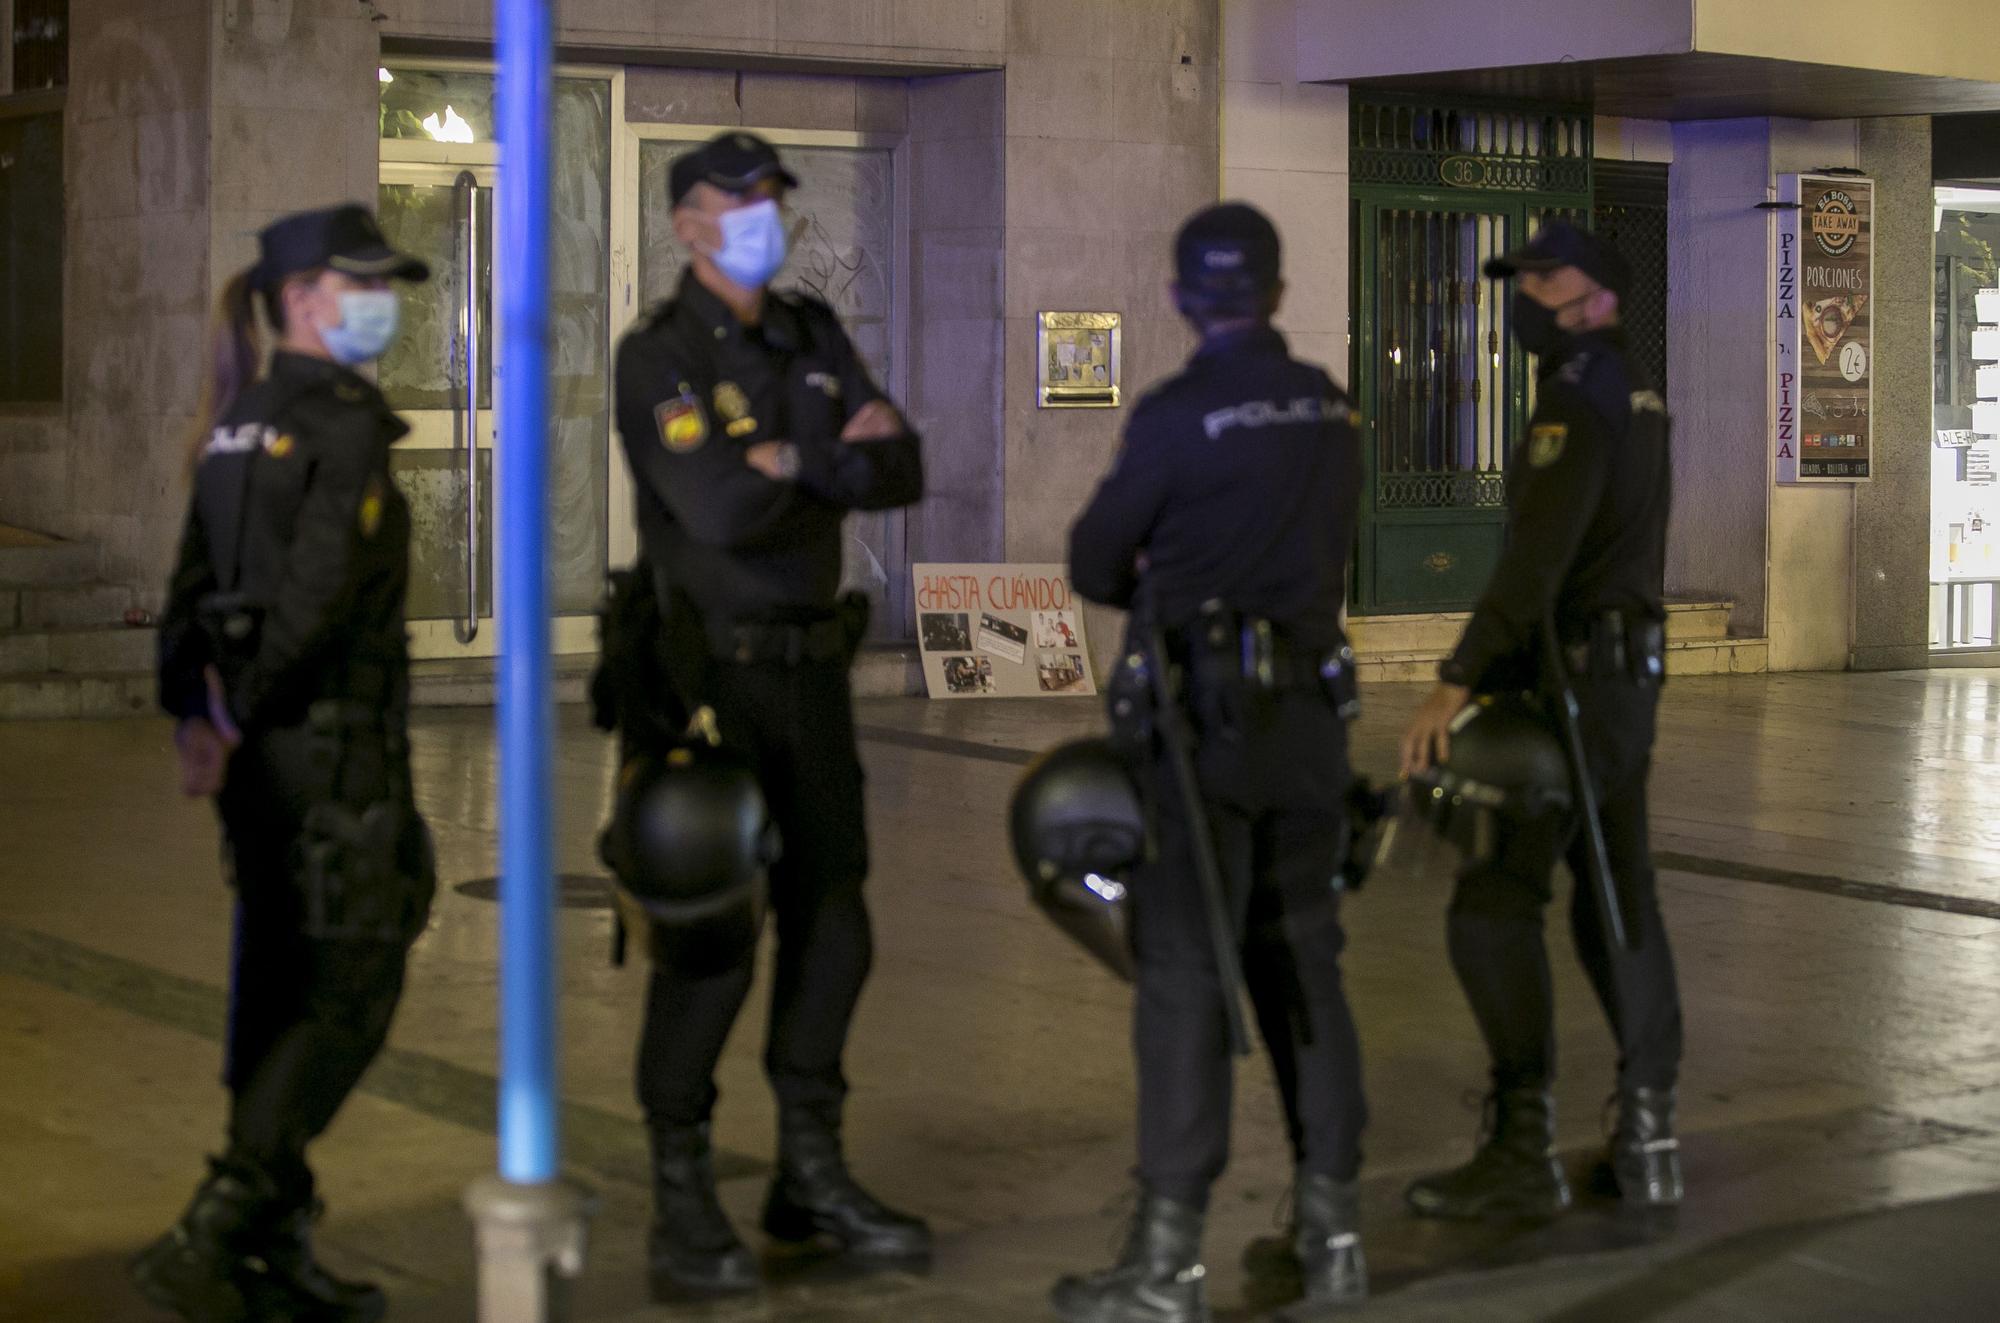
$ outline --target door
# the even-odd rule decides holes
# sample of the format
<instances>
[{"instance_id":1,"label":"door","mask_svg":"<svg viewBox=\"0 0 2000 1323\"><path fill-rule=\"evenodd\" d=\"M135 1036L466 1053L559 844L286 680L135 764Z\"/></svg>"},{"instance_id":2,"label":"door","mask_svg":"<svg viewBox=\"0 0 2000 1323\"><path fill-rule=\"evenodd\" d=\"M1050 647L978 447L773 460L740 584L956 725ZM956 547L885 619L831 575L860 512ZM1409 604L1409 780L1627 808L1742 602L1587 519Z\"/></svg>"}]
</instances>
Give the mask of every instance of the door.
<instances>
[{"instance_id":1,"label":"door","mask_svg":"<svg viewBox=\"0 0 2000 1323\"><path fill-rule=\"evenodd\" d=\"M1357 282L1356 389L1367 431L1364 452L1367 478L1356 569L1358 607L1381 613L1462 609L1477 597L1498 555L1504 518L1506 457L1526 400L1521 359L1509 343L1506 310L1480 272L1485 260L1505 250L1521 229L1518 209L1364 201L1357 203Z\"/></svg>"},{"instance_id":2,"label":"door","mask_svg":"<svg viewBox=\"0 0 2000 1323\"><path fill-rule=\"evenodd\" d=\"M378 209L388 242L427 261L433 273L429 282L405 288L401 334L379 365L379 382L390 404L411 427L411 434L392 451L392 470L414 513L408 617L415 657L490 656L495 653L493 500L494 408L497 338L493 332L493 205L497 167L385 162L382 166Z\"/></svg>"},{"instance_id":3,"label":"door","mask_svg":"<svg viewBox=\"0 0 2000 1323\"><path fill-rule=\"evenodd\" d=\"M495 241L496 198L506 186L492 138L492 75L468 69L385 68L378 209L388 241L430 263L432 280L405 290L402 334L379 365L379 381L390 404L413 428L392 453L392 469L413 510L413 541L408 616L414 657L432 659L492 657L497 652L498 583L505 572L492 521L502 469L494 460L508 440L496 427L497 385L508 371L496 313L508 276L507 259ZM594 610L602 594L610 542L623 531L610 499L610 153L613 83L600 77L560 77L554 87L556 164L551 191L549 483L547 493L553 650L585 654L595 647Z\"/></svg>"},{"instance_id":4,"label":"door","mask_svg":"<svg viewBox=\"0 0 2000 1323\"><path fill-rule=\"evenodd\" d=\"M1363 501L1352 605L1357 614L1452 611L1470 608L1489 578L1504 539L1505 463L1532 409L1534 386L1526 358L1511 341L1506 287L1481 278L1482 263L1527 238L1546 217L1588 221L1595 121L1588 107L1486 101L1444 102L1421 96L1357 93L1350 116L1354 315L1352 379L1365 424L1368 494Z\"/></svg>"}]
</instances>

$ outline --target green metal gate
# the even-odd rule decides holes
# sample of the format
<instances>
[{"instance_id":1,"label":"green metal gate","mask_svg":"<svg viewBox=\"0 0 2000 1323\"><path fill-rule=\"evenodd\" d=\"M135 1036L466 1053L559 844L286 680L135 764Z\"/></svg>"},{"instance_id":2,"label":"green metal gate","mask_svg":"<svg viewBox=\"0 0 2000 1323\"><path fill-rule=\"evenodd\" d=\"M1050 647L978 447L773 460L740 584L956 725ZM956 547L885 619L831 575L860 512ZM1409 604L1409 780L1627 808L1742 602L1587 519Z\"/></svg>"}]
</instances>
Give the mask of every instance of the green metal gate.
<instances>
[{"instance_id":1,"label":"green metal gate","mask_svg":"<svg viewBox=\"0 0 2000 1323\"><path fill-rule=\"evenodd\" d=\"M1503 468L1533 402L1526 362L1509 337L1508 310L1479 273L1485 259L1522 241L1547 216L1587 217L1592 179L1592 116L1588 110L1356 96L1352 117L1354 335L1351 379L1364 422L1367 493L1362 505L1353 607L1357 615L1452 610L1469 607L1489 576L1500 546L1505 497Z\"/></svg>"}]
</instances>

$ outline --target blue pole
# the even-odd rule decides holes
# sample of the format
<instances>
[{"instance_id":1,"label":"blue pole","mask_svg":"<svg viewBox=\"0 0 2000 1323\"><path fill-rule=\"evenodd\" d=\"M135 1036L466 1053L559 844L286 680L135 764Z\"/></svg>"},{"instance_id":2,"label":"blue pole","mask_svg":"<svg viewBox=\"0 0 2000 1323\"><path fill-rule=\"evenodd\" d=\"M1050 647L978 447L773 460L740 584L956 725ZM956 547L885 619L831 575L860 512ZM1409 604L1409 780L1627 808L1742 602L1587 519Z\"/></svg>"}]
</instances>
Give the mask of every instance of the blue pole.
<instances>
[{"instance_id":1,"label":"blue pole","mask_svg":"<svg viewBox=\"0 0 2000 1323\"><path fill-rule=\"evenodd\" d=\"M500 662L498 676L500 906L500 1015L499 1176L517 1184L542 1184L558 1177L557 1032L549 762L552 726L547 529L549 390L549 221L552 28L549 0L495 0L499 70L497 98L501 169L496 269L505 263L500 312L504 371L498 384L497 449Z\"/></svg>"}]
</instances>

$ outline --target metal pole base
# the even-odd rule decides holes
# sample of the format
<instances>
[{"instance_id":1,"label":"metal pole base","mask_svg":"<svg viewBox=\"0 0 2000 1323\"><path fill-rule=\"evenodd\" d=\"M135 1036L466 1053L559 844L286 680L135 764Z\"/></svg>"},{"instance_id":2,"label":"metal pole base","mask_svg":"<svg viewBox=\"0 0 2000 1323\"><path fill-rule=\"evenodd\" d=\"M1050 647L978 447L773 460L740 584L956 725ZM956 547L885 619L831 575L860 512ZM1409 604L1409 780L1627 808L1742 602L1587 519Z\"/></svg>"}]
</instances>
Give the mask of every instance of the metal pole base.
<instances>
[{"instance_id":1,"label":"metal pole base","mask_svg":"<svg viewBox=\"0 0 2000 1323\"><path fill-rule=\"evenodd\" d=\"M596 1199L587 1189L559 1180L529 1186L489 1175L472 1184L463 1202L474 1222L477 1242L479 1323L558 1323L567 1317L567 1280L580 1275L584 1259L587 1219L595 1211Z\"/></svg>"}]
</instances>

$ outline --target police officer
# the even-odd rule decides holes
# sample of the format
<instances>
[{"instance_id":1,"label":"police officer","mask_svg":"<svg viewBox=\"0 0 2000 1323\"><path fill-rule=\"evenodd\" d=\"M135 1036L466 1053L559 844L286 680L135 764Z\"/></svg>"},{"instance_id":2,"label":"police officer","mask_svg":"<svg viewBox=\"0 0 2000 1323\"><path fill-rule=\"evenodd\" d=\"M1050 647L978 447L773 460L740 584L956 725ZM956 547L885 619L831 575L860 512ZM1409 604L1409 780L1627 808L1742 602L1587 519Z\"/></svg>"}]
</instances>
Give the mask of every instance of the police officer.
<instances>
[{"instance_id":1,"label":"police officer","mask_svg":"<svg viewBox=\"0 0 2000 1323\"><path fill-rule=\"evenodd\" d=\"M377 1287L336 1280L313 1260L308 1232L319 1211L305 1149L326 1127L382 1046L403 986L407 946L426 921L434 880L428 835L412 801L406 735L408 668L404 620L411 523L407 505L390 478L390 446L408 430L358 368L387 350L398 328L398 298L390 279L425 280L425 263L391 249L366 209L349 206L288 216L262 231L259 261L224 287L195 462L193 497L160 628L160 702L176 720L183 790L217 798L237 897L225 1074L231 1100L227 1147L178 1224L134 1262L134 1278L149 1299L201 1323L280 1318L312 1323L379 1318L386 1304ZM257 307L279 338L267 373L258 378Z\"/></svg>"},{"instance_id":2,"label":"police officer","mask_svg":"<svg viewBox=\"0 0 2000 1323\"><path fill-rule=\"evenodd\" d=\"M1340 615L1360 484L1360 455L1346 397L1322 369L1294 359L1271 322L1281 295L1279 237L1267 217L1245 204L1223 204L1195 214L1176 237L1174 301L1201 338L1189 365L1136 404L1117 461L1072 530L1072 582L1087 599L1133 610L1134 639L1158 630L1170 655L1121 665L1121 674L1160 665L1184 679L1181 694L1196 737L1199 792L1211 828L1231 931L1282 1093L1297 1166L1295 1244L1313 1303L1341 1303L1366 1293L1356 1230L1355 1185L1365 1116L1356 1035L1338 969L1343 940L1336 887L1346 841L1343 800L1350 781L1343 707L1352 698ZM1232 1064L1225 1006L1238 992L1224 981L1190 829L1158 738L1141 742L1137 769L1155 813L1156 854L1132 879L1141 1198L1123 1256L1110 1269L1058 1282L1052 1304L1071 1323L1178 1323L1209 1318L1199 1253L1208 1191L1227 1163Z\"/></svg>"},{"instance_id":3,"label":"police officer","mask_svg":"<svg viewBox=\"0 0 2000 1323\"><path fill-rule=\"evenodd\" d=\"M1663 665L1663 580L1670 483L1669 424L1661 398L1630 361L1618 315L1632 284L1627 262L1602 238L1557 220L1544 225L1525 248L1488 263L1486 275L1514 281L1512 319L1517 340L1538 359L1538 391L1525 444L1516 448L1506 476L1510 503L1505 550L1464 634L1402 740L1406 775L1449 757L1450 723L1474 693L1527 689L1549 696L1561 686L1542 632L1550 615L1579 705L1581 742L1598 802L1611 873L1638 946L1632 951L1612 943L1588 870L1587 840L1572 818L1546 830L1503 833L1493 857L1472 862L1459 876L1449 915L1449 952L1492 1057L1491 1092L1484 1140L1469 1164L1413 1183L1407 1195L1416 1213L1438 1217L1547 1216L1566 1208L1571 1196L1552 1152L1554 1049L1550 974L1541 931L1553 864L1565 852L1575 878L1570 917L1575 942L1620 1048L1616 1118L1607 1171L1626 1204L1647 1209L1677 1204L1682 1189L1672 1111L1683 1036L1674 968L1658 905L1647 831L1646 787Z\"/></svg>"},{"instance_id":4,"label":"police officer","mask_svg":"<svg viewBox=\"0 0 2000 1323\"><path fill-rule=\"evenodd\" d=\"M845 513L897 507L921 497L919 440L874 382L825 303L768 288L784 262L794 223L783 201L796 182L770 145L751 133L729 132L677 158L669 172L674 231L691 256L675 297L650 312L620 346L616 364L617 420L635 484L642 555L655 580L678 692L661 700L682 710L713 707L723 741L751 760L782 841L768 884L778 943L765 1067L779 1103L779 1162L763 1212L764 1231L781 1243L827 1239L861 1260L920 1260L931 1244L923 1222L883 1206L849 1176L841 1146L844 1040L872 955L863 891L868 849L847 671L865 624L865 601L838 597ZM640 1050L637 1086L653 1143L656 1205L650 1255L653 1290L662 1298L754 1290L756 1267L716 1201L709 1142L714 1067L752 981L749 953L722 971L655 963Z\"/></svg>"}]
</instances>

